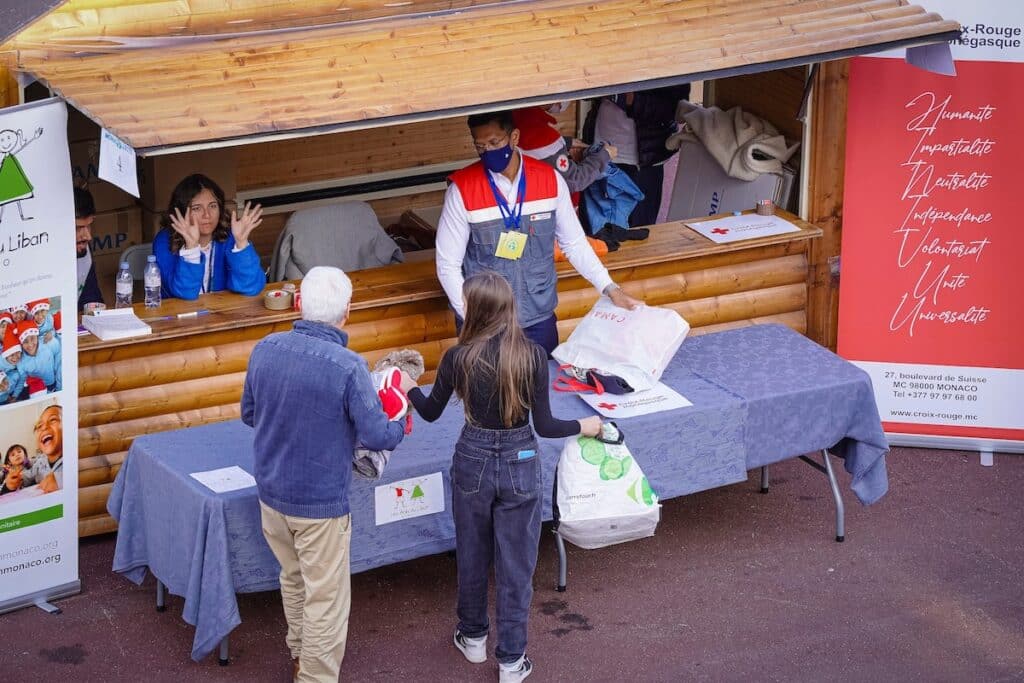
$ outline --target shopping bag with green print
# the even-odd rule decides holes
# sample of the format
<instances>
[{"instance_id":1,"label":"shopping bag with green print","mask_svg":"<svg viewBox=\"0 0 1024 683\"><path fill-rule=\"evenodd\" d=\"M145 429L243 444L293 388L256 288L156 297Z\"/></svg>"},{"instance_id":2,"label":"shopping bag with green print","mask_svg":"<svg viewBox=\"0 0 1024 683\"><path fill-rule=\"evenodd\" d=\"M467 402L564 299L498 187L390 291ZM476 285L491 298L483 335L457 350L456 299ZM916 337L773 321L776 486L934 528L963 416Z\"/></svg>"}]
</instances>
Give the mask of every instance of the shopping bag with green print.
<instances>
[{"instance_id":1,"label":"shopping bag with green print","mask_svg":"<svg viewBox=\"0 0 1024 683\"><path fill-rule=\"evenodd\" d=\"M606 423L600 438L577 436L566 439L559 461L556 475L555 498L558 514L558 533L565 539L580 547L590 549L652 536L660 519L660 504L646 477L626 446L621 434L613 423Z\"/></svg>"}]
</instances>

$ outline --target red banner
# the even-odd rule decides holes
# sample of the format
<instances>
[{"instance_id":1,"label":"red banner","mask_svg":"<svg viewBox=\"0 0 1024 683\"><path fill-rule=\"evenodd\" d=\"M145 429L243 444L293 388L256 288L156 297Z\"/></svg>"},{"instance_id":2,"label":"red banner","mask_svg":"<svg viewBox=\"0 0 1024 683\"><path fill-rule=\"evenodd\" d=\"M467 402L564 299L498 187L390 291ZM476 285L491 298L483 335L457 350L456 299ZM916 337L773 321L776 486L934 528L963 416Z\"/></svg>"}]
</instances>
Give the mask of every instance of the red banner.
<instances>
[{"instance_id":1,"label":"red banner","mask_svg":"<svg viewBox=\"0 0 1024 683\"><path fill-rule=\"evenodd\" d=\"M1024 440L1024 342L1024 292L1015 279L1017 262L1024 251L1024 233L1017 215L1024 207L1024 186L1019 182L1024 151L1019 115L1024 109L1023 64L998 62L957 61L957 77L941 76L910 66L900 59L858 58L851 62L848 115L838 352L870 372L887 432L896 432Z\"/></svg>"}]
</instances>

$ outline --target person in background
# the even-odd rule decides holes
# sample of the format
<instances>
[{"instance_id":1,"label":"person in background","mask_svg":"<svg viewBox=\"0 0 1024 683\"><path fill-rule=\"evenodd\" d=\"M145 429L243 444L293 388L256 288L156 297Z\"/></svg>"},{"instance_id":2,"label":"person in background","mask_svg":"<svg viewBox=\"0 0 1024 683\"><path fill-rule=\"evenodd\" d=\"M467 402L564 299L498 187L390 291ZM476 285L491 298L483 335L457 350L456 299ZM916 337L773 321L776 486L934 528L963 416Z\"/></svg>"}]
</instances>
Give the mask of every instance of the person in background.
<instances>
[{"instance_id":1,"label":"person in background","mask_svg":"<svg viewBox=\"0 0 1024 683\"><path fill-rule=\"evenodd\" d=\"M63 478L62 462L63 448L62 409L60 405L53 404L44 408L34 426L34 431L38 455L33 460L29 475L33 481L38 482L40 490L46 493L53 492L62 488Z\"/></svg>"},{"instance_id":2,"label":"person in background","mask_svg":"<svg viewBox=\"0 0 1024 683\"><path fill-rule=\"evenodd\" d=\"M468 124L480 161L452 174L437 229L436 264L438 278L456 315L457 326L465 315L462 292L464 278L486 269L496 271L508 280L516 296L519 323L527 337L550 352L559 344L555 312L558 300L554 253L556 241L572 266L600 292L608 296L615 305L631 309L641 304L616 285L588 242L574 210L565 181L551 166L522 154L518 148L520 132L514 127L511 112L493 112L469 116Z\"/></svg>"},{"instance_id":3,"label":"person in background","mask_svg":"<svg viewBox=\"0 0 1024 683\"><path fill-rule=\"evenodd\" d=\"M87 189L76 187L72 190L74 194L77 257L78 311L82 312L87 303L104 303L102 294L98 284L95 268L91 254L92 226L95 220L96 211L93 197Z\"/></svg>"},{"instance_id":4,"label":"person in background","mask_svg":"<svg viewBox=\"0 0 1024 683\"><path fill-rule=\"evenodd\" d=\"M6 334L8 329L14 327L14 320L12 314L7 310L0 310L0 342Z\"/></svg>"},{"instance_id":5,"label":"person in background","mask_svg":"<svg viewBox=\"0 0 1024 683\"><path fill-rule=\"evenodd\" d=\"M18 370L26 379L26 385L29 377L36 377L42 382L47 392L56 392L62 389L62 360L58 345L56 350L51 346L44 345L40 343L38 327L33 320L27 320L17 325L18 337L22 350L22 354L18 364Z\"/></svg>"},{"instance_id":6,"label":"person in background","mask_svg":"<svg viewBox=\"0 0 1024 683\"><path fill-rule=\"evenodd\" d=\"M13 325L5 330L2 342L2 353L0 353L0 371L8 381L8 388L5 395L0 394L2 402L14 402L19 400L25 387L26 378L18 367L23 353L17 334L16 329Z\"/></svg>"},{"instance_id":7,"label":"person in background","mask_svg":"<svg viewBox=\"0 0 1024 683\"><path fill-rule=\"evenodd\" d=\"M30 470L28 454L26 448L19 444L14 444L7 449L0 471L0 494L13 492L36 483Z\"/></svg>"},{"instance_id":8,"label":"person in background","mask_svg":"<svg viewBox=\"0 0 1024 683\"><path fill-rule=\"evenodd\" d=\"M153 242L153 251L161 272L163 296L194 300L202 293L226 290L249 296L258 295L266 284L266 276L255 248L249 241L250 234L262 222L262 207L246 202L241 213L227 211L223 190L211 179L201 174L193 174L183 179L173 190L162 226Z\"/></svg>"},{"instance_id":9,"label":"person in background","mask_svg":"<svg viewBox=\"0 0 1024 683\"><path fill-rule=\"evenodd\" d=\"M296 680L337 683L345 649L351 600L349 551L351 531L348 496L355 444L374 450L393 450L404 437L404 422L387 420L364 358L346 348L348 337L342 329L349 316L352 283L340 269L323 266L311 268L301 282L302 319L288 332L273 334L258 342L250 356L241 402L241 419L254 429L254 473L260 505L263 534L281 566L280 586L288 629L286 641L293 658Z\"/></svg>"},{"instance_id":10,"label":"person in background","mask_svg":"<svg viewBox=\"0 0 1024 683\"><path fill-rule=\"evenodd\" d=\"M595 415L581 420L560 420L551 416L548 389L550 382L546 350L527 339L517 322L516 303L511 285L498 273L485 270L466 279L463 289L466 317L456 345L444 353L430 395L424 395L409 376L403 373L402 386L419 415L429 422L439 419L454 392L463 403L466 421L455 447L451 470L458 581L457 616L454 644L471 663L482 663L487 659L488 609L488 573L495 563L499 682L511 683L525 679L532 671L532 661L526 656L527 626L540 533L543 492L542 470L534 428L541 437L560 438L581 434L595 437L601 430L601 419Z\"/></svg>"},{"instance_id":11,"label":"person in background","mask_svg":"<svg viewBox=\"0 0 1024 683\"><path fill-rule=\"evenodd\" d=\"M603 98L596 102L588 115L584 130L584 139L606 141L614 145L618 152L614 164L628 175L639 188L644 196L629 216L629 227L648 226L656 223L661 202L664 173L663 163L674 153L665 147L665 142L676 129L674 117L678 102L689 97L690 84L683 84L644 91L623 93Z\"/></svg>"},{"instance_id":12,"label":"person in background","mask_svg":"<svg viewBox=\"0 0 1024 683\"><path fill-rule=\"evenodd\" d=\"M558 103L546 107L536 106L516 110L512 112L514 126L520 131L519 147L524 154L549 164L561 175L571 193L579 193L603 175L607 164L615 158L616 150L612 145L598 143L593 151L587 151L587 145L581 141L565 139L557 128L557 120L553 114L564 110L563 103Z\"/></svg>"},{"instance_id":13,"label":"person in background","mask_svg":"<svg viewBox=\"0 0 1024 683\"><path fill-rule=\"evenodd\" d=\"M50 299L41 299L29 302L29 312L37 326L44 343L52 343L60 334L60 312L58 309L55 315L52 311L52 305Z\"/></svg>"},{"instance_id":14,"label":"person in background","mask_svg":"<svg viewBox=\"0 0 1024 683\"><path fill-rule=\"evenodd\" d=\"M27 319L28 315L28 308L26 304L18 304L8 309L8 311L12 316L15 323L20 323Z\"/></svg>"}]
</instances>

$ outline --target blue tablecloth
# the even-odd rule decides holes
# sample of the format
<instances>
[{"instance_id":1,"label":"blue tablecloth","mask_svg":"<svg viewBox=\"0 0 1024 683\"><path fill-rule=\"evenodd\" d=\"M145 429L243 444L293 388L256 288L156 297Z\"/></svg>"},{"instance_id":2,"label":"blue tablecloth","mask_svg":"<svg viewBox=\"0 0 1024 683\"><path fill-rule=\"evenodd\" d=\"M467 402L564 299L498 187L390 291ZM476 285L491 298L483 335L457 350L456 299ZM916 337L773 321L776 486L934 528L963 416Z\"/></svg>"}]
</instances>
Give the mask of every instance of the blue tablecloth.
<instances>
[{"instance_id":1,"label":"blue tablecloth","mask_svg":"<svg viewBox=\"0 0 1024 683\"><path fill-rule=\"evenodd\" d=\"M662 500L744 480L748 469L836 445L853 477L852 487L862 502L872 502L886 493L885 442L867 374L787 328L763 325L688 339L661 379L694 403L692 407L620 420L630 449ZM240 422L234 421L136 438L115 481L107 508L120 525L112 569L140 584L148 569L186 603L182 617L197 628L191 657L198 660L214 650L222 638L240 623L235 593L276 589L279 566L262 537L255 488L216 495L188 474L234 465L252 473L252 431ZM452 449L464 419L459 404L452 404L437 423L417 422L414 430L397 449L381 482L369 482L355 476L350 494L353 527L351 557L353 573L454 548L454 528L449 511L376 526L374 516L374 487L441 471L447 500L450 495L449 469ZM550 519L550 485L562 442L544 439L539 442L545 473L545 519ZM553 394L553 413L564 418L592 415L591 409L575 395Z\"/></svg>"}]
</instances>

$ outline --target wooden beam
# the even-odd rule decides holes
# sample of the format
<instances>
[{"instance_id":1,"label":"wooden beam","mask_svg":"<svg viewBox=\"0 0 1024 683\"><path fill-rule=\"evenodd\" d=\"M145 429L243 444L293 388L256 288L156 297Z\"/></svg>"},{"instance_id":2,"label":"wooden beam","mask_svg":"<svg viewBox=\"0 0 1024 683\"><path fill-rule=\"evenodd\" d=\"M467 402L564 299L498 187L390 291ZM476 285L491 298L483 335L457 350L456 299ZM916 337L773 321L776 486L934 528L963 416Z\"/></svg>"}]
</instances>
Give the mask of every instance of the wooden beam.
<instances>
[{"instance_id":1,"label":"wooden beam","mask_svg":"<svg viewBox=\"0 0 1024 683\"><path fill-rule=\"evenodd\" d=\"M20 103L20 91L17 80L9 62L0 55L0 108L12 106L16 105Z\"/></svg>"}]
</instances>

